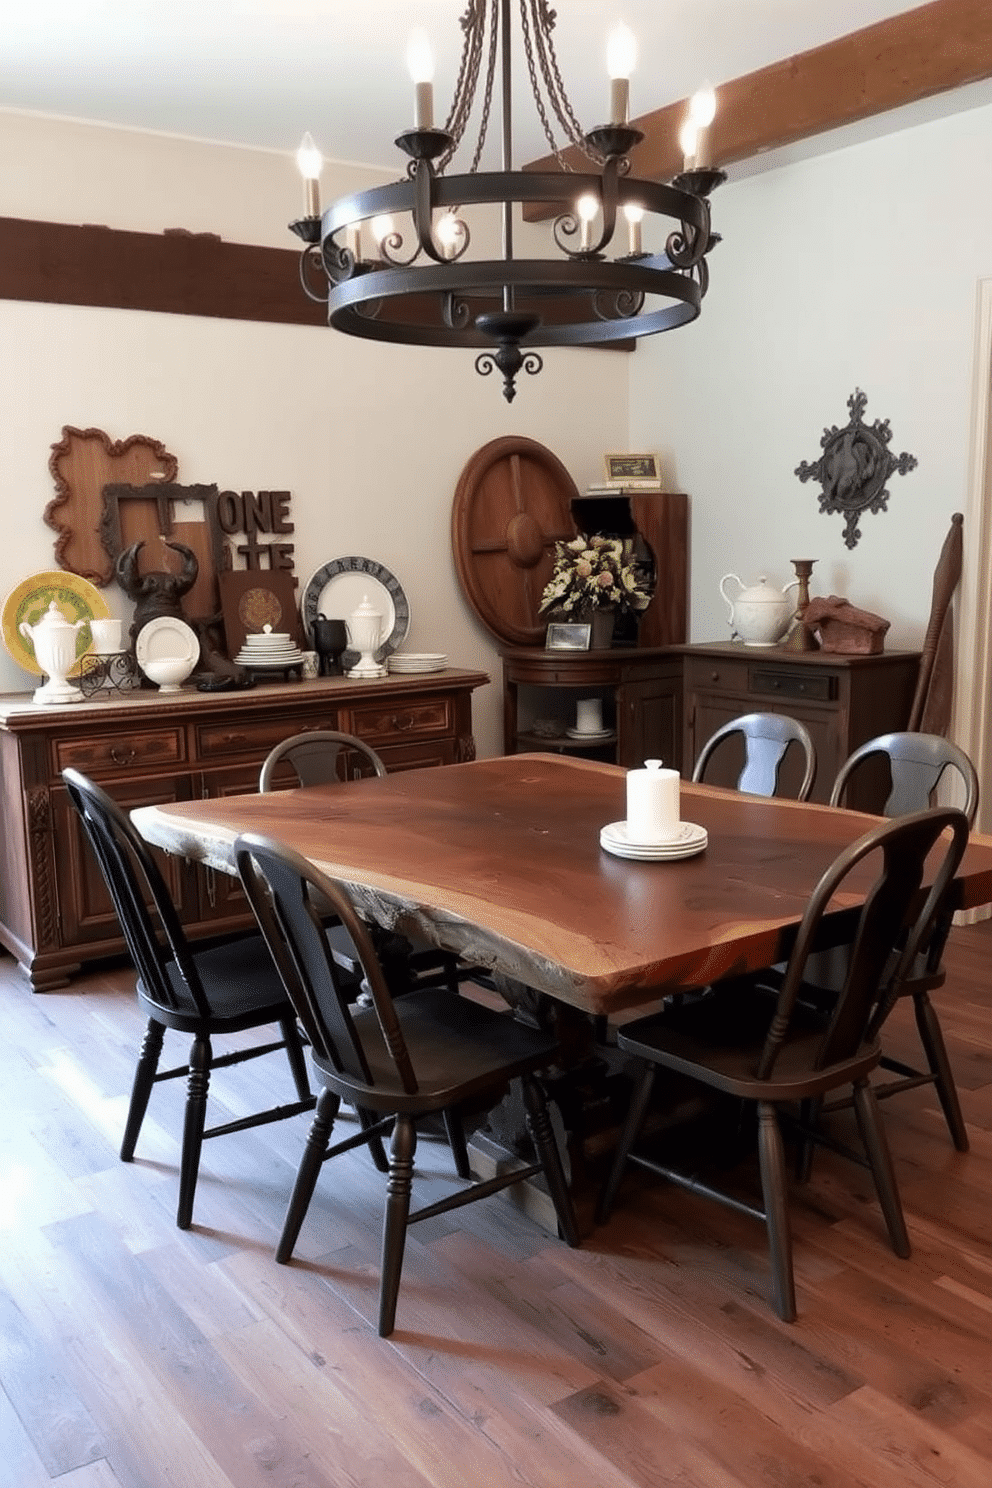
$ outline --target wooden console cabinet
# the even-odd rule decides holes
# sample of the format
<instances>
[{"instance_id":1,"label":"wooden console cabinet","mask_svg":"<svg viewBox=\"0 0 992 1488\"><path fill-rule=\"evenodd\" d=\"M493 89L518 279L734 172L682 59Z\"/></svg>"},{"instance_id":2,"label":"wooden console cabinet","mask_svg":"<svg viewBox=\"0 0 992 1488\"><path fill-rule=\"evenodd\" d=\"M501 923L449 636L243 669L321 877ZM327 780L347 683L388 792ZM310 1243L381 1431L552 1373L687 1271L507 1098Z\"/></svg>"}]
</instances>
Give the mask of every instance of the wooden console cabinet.
<instances>
[{"instance_id":1,"label":"wooden console cabinet","mask_svg":"<svg viewBox=\"0 0 992 1488\"><path fill-rule=\"evenodd\" d=\"M274 744L303 729L332 728L355 734L374 746L391 770L448 764L474 758L471 692L490 680L484 673L449 670L442 673L355 682L343 677L261 686L247 692L159 694L140 690L57 709L31 706L29 694L0 696L0 783L2 787L3 832L0 847L0 941L18 960L36 992L65 986L85 962L121 953L124 948L110 900L61 779L61 770L71 765L96 780L124 807L256 791L261 763ZM252 918L234 880L178 859L162 859L185 924L195 936L248 926Z\"/></svg>"},{"instance_id":2,"label":"wooden console cabinet","mask_svg":"<svg viewBox=\"0 0 992 1488\"><path fill-rule=\"evenodd\" d=\"M673 648L684 665L684 774L689 775L701 747L718 727L747 712L764 711L793 716L808 728L816 748L818 769L811 800L826 802L841 764L858 745L883 733L905 729L917 680L920 657L919 652L894 652L871 656L836 655L822 652L791 653L778 648L753 648L738 643L685 645ZM867 772L859 794L847 803L865 810L879 809L878 786ZM727 779L707 773L714 783L733 784L731 761L726 762Z\"/></svg>"},{"instance_id":3,"label":"wooden console cabinet","mask_svg":"<svg viewBox=\"0 0 992 1488\"><path fill-rule=\"evenodd\" d=\"M668 767L680 768L682 756L682 658L673 647L639 648L581 652L515 647L501 649L504 683L504 751L508 753L536 750L588 754L630 767L639 767L647 757L661 758ZM610 739L586 741L570 738L565 730L576 723L576 701L588 697L601 698L603 722L611 731ZM554 738L532 731L535 720L553 721L560 731Z\"/></svg>"}]
</instances>

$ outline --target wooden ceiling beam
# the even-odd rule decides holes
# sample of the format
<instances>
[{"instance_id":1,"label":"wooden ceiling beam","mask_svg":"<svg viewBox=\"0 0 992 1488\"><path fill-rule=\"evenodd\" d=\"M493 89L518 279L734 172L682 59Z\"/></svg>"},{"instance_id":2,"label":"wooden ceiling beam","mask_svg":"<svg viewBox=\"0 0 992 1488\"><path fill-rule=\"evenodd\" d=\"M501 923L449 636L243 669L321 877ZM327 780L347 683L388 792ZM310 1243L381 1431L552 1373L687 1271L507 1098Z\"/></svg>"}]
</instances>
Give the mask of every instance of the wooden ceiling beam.
<instances>
[{"instance_id":1,"label":"wooden ceiling beam","mask_svg":"<svg viewBox=\"0 0 992 1488\"><path fill-rule=\"evenodd\" d=\"M931 0L931 2L719 86L717 115L709 131L710 157L722 167L992 76L992 3L988 0ZM687 111L687 99L632 120L646 136L631 154L631 174L642 179L668 181L683 167L677 136ZM585 157L574 147L563 154L574 169L589 169ZM538 172L558 169L554 155L524 167ZM554 215L552 207L524 211L531 221Z\"/></svg>"}]
</instances>

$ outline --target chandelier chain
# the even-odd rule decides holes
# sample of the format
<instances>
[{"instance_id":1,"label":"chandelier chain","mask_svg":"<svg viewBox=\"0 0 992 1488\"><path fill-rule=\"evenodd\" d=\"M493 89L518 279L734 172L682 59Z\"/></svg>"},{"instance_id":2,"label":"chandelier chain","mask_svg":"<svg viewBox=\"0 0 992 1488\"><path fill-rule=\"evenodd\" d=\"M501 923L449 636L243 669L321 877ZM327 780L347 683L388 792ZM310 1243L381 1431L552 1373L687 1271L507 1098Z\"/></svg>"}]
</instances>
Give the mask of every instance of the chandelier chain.
<instances>
[{"instance_id":1,"label":"chandelier chain","mask_svg":"<svg viewBox=\"0 0 992 1488\"><path fill-rule=\"evenodd\" d=\"M600 160L590 149L570 101L562 79L551 34L557 17L544 0L520 0L520 15L525 54L535 106L546 138L561 170L570 171L571 167L566 160L547 113L538 70L553 111L568 141L591 159ZM530 23L530 9L535 9L533 30Z\"/></svg>"}]
</instances>

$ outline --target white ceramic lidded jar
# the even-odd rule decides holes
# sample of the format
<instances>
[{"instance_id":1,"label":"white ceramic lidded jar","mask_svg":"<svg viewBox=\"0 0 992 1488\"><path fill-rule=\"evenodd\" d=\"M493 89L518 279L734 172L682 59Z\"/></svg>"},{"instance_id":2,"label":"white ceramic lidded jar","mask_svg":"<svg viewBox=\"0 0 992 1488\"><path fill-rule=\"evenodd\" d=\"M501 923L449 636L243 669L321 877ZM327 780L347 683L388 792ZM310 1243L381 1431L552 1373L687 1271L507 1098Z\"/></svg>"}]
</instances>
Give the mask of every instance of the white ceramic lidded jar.
<instances>
[{"instance_id":1,"label":"white ceramic lidded jar","mask_svg":"<svg viewBox=\"0 0 992 1488\"><path fill-rule=\"evenodd\" d=\"M81 692L67 680L68 674L75 664L77 657L77 633L86 624L86 620L68 621L53 599L43 616L33 625L23 620L19 626L20 633L31 642L38 665L49 680L33 693L34 703L54 705L81 701Z\"/></svg>"},{"instance_id":2,"label":"white ceramic lidded jar","mask_svg":"<svg viewBox=\"0 0 992 1488\"><path fill-rule=\"evenodd\" d=\"M386 668L376 661L374 653L380 644L383 616L372 604L366 594L361 604L346 620L351 648L360 652L359 660L346 674L351 678L374 678L386 675Z\"/></svg>"},{"instance_id":3,"label":"white ceramic lidded jar","mask_svg":"<svg viewBox=\"0 0 992 1488\"><path fill-rule=\"evenodd\" d=\"M720 591L728 608L733 638L738 636L745 646L768 647L776 645L786 633L795 615L796 599L790 598L789 591L798 588L798 578L782 589L775 589L762 575L756 585L746 587L735 573L727 573L720 582ZM736 584L739 592L734 600L725 589L729 580Z\"/></svg>"}]
</instances>

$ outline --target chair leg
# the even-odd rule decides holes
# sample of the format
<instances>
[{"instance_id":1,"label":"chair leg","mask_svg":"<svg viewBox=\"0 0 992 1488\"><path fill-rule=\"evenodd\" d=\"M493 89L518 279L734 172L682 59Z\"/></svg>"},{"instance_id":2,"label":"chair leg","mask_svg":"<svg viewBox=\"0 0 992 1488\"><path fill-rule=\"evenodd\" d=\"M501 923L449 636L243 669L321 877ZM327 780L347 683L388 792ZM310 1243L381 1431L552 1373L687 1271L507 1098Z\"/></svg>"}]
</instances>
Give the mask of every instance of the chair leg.
<instances>
[{"instance_id":1,"label":"chair leg","mask_svg":"<svg viewBox=\"0 0 992 1488\"><path fill-rule=\"evenodd\" d=\"M153 1087L164 1040L165 1026L150 1018L144 1036L134 1077L130 1103L120 1151L120 1159L126 1163L132 1160L137 1140Z\"/></svg>"},{"instance_id":2,"label":"chair leg","mask_svg":"<svg viewBox=\"0 0 992 1488\"><path fill-rule=\"evenodd\" d=\"M393 1331L403 1261L410 1204L417 1137L414 1121L407 1115L397 1115L391 1142L390 1159L390 1172L384 1218L378 1328L379 1336L388 1337Z\"/></svg>"},{"instance_id":3,"label":"chair leg","mask_svg":"<svg viewBox=\"0 0 992 1488\"><path fill-rule=\"evenodd\" d=\"M789 1221L784 1148L776 1109L773 1104L763 1101L758 1103L759 1128L758 1133L759 1158L765 1215L769 1244L774 1309L783 1321L792 1322L797 1316L793 1271L791 1233Z\"/></svg>"},{"instance_id":4,"label":"chair leg","mask_svg":"<svg viewBox=\"0 0 992 1488\"><path fill-rule=\"evenodd\" d=\"M204 1035L198 1035L193 1039L190 1054L181 1160L177 1226L181 1229L188 1229L192 1221L193 1204L205 1124L212 1055L210 1039Z\"/></svg>"},{"instance_id":5,"label":"chair leg","mask_svg":"<svg viewBox=\"0 0 992 1488\"><path fill-rule=\"evenodd\" d=\"M855 1084L853 1092L854 1107L862 1140L868 1157L893 1249L898 1256L905 1259L910 1255L911 1249L897 1186L890 1152L878 1103L868 1079Z\"/></svg>"},{"instance_id":6,"label":"chair leg","mask_svg":"<svg viewBox=\"0 0 992 1488\"><path fill-rule=\"evenodd\" d=\"M917 1027L948 1128L955 1148L962 1153L969 1150L969 1140L950 1064L937 1015L927 993L923 991L914 994L913 999Z\"/></svg>"},{"instance_id":7,"label":"chair leg","mask_svg":"<svg viewBox=\"0 0 992 1488\"><path fill-rule=\"evenodd\" d=\"M445 1108L442 1114L446 1133L455 1164L457 1175L466 1182L472 1180L473 1175L469 1160L463 1122L458 1108Z\"/></svg>"},{"instance_id":8,"label":"chair leg","mask_svg":"<svg viewBox=\"0 0 992 1488\"><path fill-rule=\"evenodd\" d=\"M608 1220L619 1184L631 1149L641 1129L653 1089L656 1067L643 1061L636 1079L627 1115L615 1153L612 1166L599 1198L596 1213L596 1222L602 1224Z\"/></svg>"},{"instance_id":9,"label":"chair leg","mask_svg":"<svg viewBox=\"0 0 992 1488\"><path fill-rule=\"evenodd\" d=\"M389 1164L381 1136L377 1134L368 1140L368 1148L377 1170L382 1173L387 1173L389 1169ZM378 1118L372 1113L362 1108L356 1108L356 1116L363 1131L366 1131L377 1123Z\"/></svg>"},{"instance_id":10,"label":"chair leg","mask_svg":"<svg viewBox=\"0 0 992 1488\"><path fill-rule=\"evenodd\" d=\"M339 1096L325 1087L318 1098L314 1116L287 1209L283 1227L275 1254L277 1262L286 1263L290 1259L313 1194L340 1104Z\"/></svg>"},{"instance_id":11,"label":"chair leg","mask_svg":"<svg viewBox=\"0 0 992 1488\"><path fill-rule=\"evenodd\" d=\"M309 1099L312 1094L309 1082L306 1060L298 1026L294 1016L289 1016L281 1021L280 1025L285 1043L288 1060L299 1100L304 1101Z\"/></svg>"},{"instance_id":12,"label":"chair leg","mask_svg":"<svg viewBox=\"0 0 992 1488\"><path fill-rule=\"evenodd\" d=\"M524 1076L522 1081L525 1106L525 1118L529 1133L534 1144L549 1188L563 1238L570 1247L577 1247L580 1242L576 1217L549 1114L545 1094L538 1080L532 1076Z\"/></svg>"},{"instance_id":13,"label":"chair leg","mask_svg":"<svg viewBox=\"0 0 992 1488\"><path fill-rule=\"evenodd\" d=\"M816 1144L812 1137L800 1133L795 1162L795 1175L797 1183L806 1183L810 1180L814 1153ZM815 1128L819 1120L822 1097L804 1099L800 1104L800 1124L806 1128Z\"/></svg>"}]
</instances>

